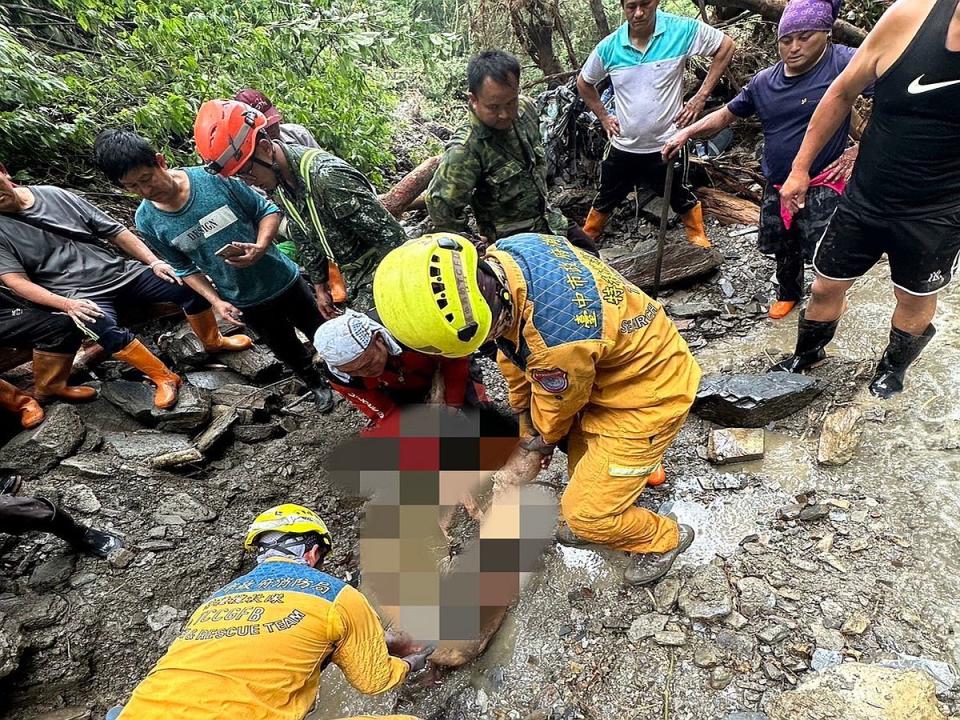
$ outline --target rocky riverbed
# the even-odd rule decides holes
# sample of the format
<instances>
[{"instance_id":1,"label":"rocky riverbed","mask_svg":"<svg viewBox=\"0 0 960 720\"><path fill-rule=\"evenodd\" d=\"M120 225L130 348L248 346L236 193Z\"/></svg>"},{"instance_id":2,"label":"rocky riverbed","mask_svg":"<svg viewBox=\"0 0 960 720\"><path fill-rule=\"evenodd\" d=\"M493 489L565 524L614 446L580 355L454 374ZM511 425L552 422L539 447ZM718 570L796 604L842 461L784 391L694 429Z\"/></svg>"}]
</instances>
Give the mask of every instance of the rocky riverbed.
<instances>
[{"instance_id":1,"label":"rocky riverbed","mask_svg":"<svg viewBox=\"0 0 960 720\"><path fill-rule=\"evenodd\" d=\"M571 720L575 718L777 720L815 718L939 718L957 713L960 616L956 480L959 437L955 293L944 296L940 334L912 373L907 393L888 404L867 398L863 389L884 341L891 306L884 267L858 283L831 359L811 374L820 387L798 412L731 437L716 424L693 415L667 456L668 484L641 496L647 507L669 509L697 529L698 538L667 578L649 589L624 589L619 580L626 557L606 550L549 547L541 574L527 587L486 653L466 667L378 698L362 698L345 686L335 666L327 669L316 719L397 710L428 718ZM190 387L175 412L151 411L148 389L116 363L104 362L93 369L102 397L87 406L54 405L40 430L16 435L0 450L0 467L25 474L25 492L55 497L82 520L124 534L128 548L106 562L75 557L50 536L0 537L0 715L14 719L73 720L97 718L127 695L177 633L184 619L208 593L251 566L241 542L252 515L277 502L302 502L318 509L336 534L328 571L355 578L357 522L363 507L327 483L323 467L330 450L362 428L361 417L343 402L329 415L320 415L263 350L203 359L182 329L159 328L149 339L186 370ZM797 314L775 323L766 319L773 262L756 254L751 228L711 228L725 261L719 271L688 288L666 291L661 297L708 374L759 373L792 346ZM613 230L627 248L649 240L651 227L619 224ZM562 477L562 457L549 472Z\"/></svg>"}]
</instances>

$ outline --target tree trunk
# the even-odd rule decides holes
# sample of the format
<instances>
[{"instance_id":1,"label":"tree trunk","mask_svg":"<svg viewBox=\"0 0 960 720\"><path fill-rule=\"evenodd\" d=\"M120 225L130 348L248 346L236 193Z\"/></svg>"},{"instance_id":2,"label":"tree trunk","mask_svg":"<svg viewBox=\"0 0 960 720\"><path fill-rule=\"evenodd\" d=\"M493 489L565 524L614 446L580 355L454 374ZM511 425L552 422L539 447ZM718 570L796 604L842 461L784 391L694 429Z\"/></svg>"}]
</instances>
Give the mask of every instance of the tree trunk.
<instances>
[{"instance_id":1,"label":"tree trunk","mask_svg":"<svg viewBox=\"0 0 960 720\"><path fill-rule=\"evenodd\" d=\"M758 225L760 216L760 207L754 202L740 198L720 190L705 187L697 189L696 193L703 206L703 214L716 218L721 224L728 225L733 224Z\"/></svg>"},{"instance_id":2,"label":"tree trunk","mask_svg":"<svg viewBox=\"0 0 960 720\"><path fill-rule=\"evenodd\" d=\"M399 181L386 193L380 196L381 201L391 215L399 219L403 214L419 197L426 189L434 175L442 157L438 155L430 158L423 162Z\"/></svg>"},{"instance_id":3,"label":"tree trunk","mask_svg":"<svg viewBox=\"0 0 960 720\"><path fill-rule=\"evenodd\" d=\"M773 22L777 22L782 14L786 3L779 0L705 0L706 4L720 8L736 8L751 11L760 15L763 19ZM836 39L844 43L854 46L859 46L866 37L867 32L844 20L837 20L833 27L833 34Z\"/></svg>"},{"instance_id":4,"label":"tree trunk","mask_svg":"<svg viewBox=\"0 0 960 720\"><path fill-rule=\"evenodd\" d=\"M682 239L668 237L665 245L661 278L661 288L682 283L710 274L723 263L723 256L717 248L702 248L691 244ZM656 243L651 241L638 254L615 258L607 263L623 275L627 280L645 290L653 288L656 260ZM699 189L697 194L703 201Z\"/></svg>"},{"instance_id":5,"label":"tree trunk","mask_svg":"<svg viewBox=\"0 0 960 720\"><path fill-rule=\"evenodd\" d=\"M564 69L556 56L553 46L553 31L554 19L549 7L545 6L542 0L511 0L508 4L512 26L519 41L534 62L542 71L544 75L558 74Z\"/></svg>"},{"instance_id":6,"label":"tree trunk","mask_svg":"<svg viewBox=\"0 0 960 720\"><path fill-rule=\"evenodd\" d=\"M611 29L602 0L589 0L589 6L599 33L599 38L601 39L611 34Z\"/></svg>"}]
</instances>

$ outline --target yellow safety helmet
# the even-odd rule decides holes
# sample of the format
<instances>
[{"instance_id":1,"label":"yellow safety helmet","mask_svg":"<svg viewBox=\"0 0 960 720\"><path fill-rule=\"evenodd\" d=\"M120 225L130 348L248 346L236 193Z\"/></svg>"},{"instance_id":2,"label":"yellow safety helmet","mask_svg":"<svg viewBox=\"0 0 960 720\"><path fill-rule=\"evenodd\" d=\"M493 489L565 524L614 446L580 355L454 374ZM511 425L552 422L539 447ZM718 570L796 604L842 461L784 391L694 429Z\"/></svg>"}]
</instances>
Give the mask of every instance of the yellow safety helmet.
<instances>
[{"instance_id":1,"label":"yellow safety helmet","mask_svg":"<svg viewBox=\"0 0 960 720\"><path fill-rule=\"evenodd\" d=\"M255 549L257 538L262 534L273 531L287 534L300 535L311 533L316 533L320 536L322 545L329 551L332 547L332 538L323 520L313 511L303 506L294 504L283 504L274 507L260 514L250 526L244 544L245 549L250 550Z\"/></svg>"},{"instance_id":2,"label":"yellow safety helmet","mask_svg":"<svg viewBox=\"0 0 960 720\"><path fill-rule=\"evenodd\" d=\"M481 293L477 277L479 257L475 246L464 237L449 233L434 233L412 240L386 254L377 269L372 283L376 309L384 326L403 344L421 352L455 358L470 355L484 343L492 326L492 310Z\"/></svg>"}]
</instances>

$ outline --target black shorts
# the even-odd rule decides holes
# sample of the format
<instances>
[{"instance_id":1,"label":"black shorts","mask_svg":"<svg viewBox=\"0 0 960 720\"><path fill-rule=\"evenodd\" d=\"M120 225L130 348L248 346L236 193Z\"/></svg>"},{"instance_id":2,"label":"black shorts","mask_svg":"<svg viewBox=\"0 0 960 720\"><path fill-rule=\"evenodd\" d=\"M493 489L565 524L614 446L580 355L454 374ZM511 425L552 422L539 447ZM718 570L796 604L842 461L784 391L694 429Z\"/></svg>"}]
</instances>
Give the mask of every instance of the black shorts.
<instances>
[{"instance_id":1,"label":"black shorts","mask_svg":"<svg viewBox=\"0 0 960 720\"><path fill-rule=\"evenodd\" d=\"M884 253L888 256L892 281L895 286L911 294L920 296L934 294L946 286L957 270L960 253L960 212L933 217L907 218L881 216L869 213L854 205L844 195L816 251L813 267L818 274L828 279L845 281L859 278L875 265Z\"/></svg>"}]
</instances>

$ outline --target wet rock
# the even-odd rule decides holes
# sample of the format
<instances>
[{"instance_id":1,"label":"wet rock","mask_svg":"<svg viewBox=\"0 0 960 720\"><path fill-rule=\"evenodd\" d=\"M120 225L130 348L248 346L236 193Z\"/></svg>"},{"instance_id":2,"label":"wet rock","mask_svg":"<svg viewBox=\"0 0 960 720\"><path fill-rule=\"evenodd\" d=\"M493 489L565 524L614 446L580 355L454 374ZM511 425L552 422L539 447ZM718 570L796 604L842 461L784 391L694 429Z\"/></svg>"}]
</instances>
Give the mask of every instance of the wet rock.
<instances>
[{"instance_id":1,"label":"wet rock","mask_svg":"<svg viewBox=\"0 0 960 720\"><path fill-rule=\"evenodd\" d=\"M708 303L694 302L689 303L670 303L667 307L667 313L672 318L684 319L691 318L709 318L718 316L722 313L720 309Z\"/></svg>"},{"instance_id":2,"label":"wet rock","mask_svg":"<svg viewBox=\"0 0 960 720\"><path fill-rule=\"evenodd\" d=\"M76 556L72 554L52 556L36 567L29 579L28 585L38 591L42 591L56 588L65 584L73 572L76 562Z\"/></svg>"},{"instance_id":3,"label":"wet rock","mask_svg":"<svg viewBox=\"0 0 960 720\"><path fill-rule=\"evenodd\" d=\"M837 651L818 648L814 650L811 661L811 668L815 671L820 671L842 664L842 654Z\"/></svg>"},{"instance_id":4,"label":"wet rock","mask_svg":"<svg viewBox=\"0 0 960 720\"><path fill-rule=\"evenodd\" d=\"M46 419L37 428L22 431L0 449L0 469L13 470L33 476L39 475L57 465L59 461L71 455L82 442L86 434L85 426L78 411L72 406L64 403L56 403L46 409Z\"/></svg>"},{"instance_id":5,"label":"wet rock","mask_svg":"<svg viewBox=\"0 0 960 720\"><path fill-rule=\"evenodd\" d=\"M245 384L245 378L229 369L216 369L212 370L200 370L186 373L187 382L199 388L211 391L219 390L228 385L241 385Z\"/></svg>"},{"instance_id":6,"label":"wet rock","mask_svg":"<svg viewBox=\"0 0 960 720\"><path fill-rule=\"evenodd\" d=\"M803 408L822 392L822 383L815 378L786 372L773 372L760 375L740 374L711 375L703 378L693 407L694 412L702 418L726 427L759 428L773 421L786 417Z\"/></svg>"},{"instance_id":7,"label":"wet rock","mask_svg":"<svg viewBox=\"0 0 960 720\"><path fill-rule=\"evenodd\" d=\"M152 631L157 632L162 630L172 623L177 620L179 613L177 609L168 605L162 605L148 615L145 620L146 624Z\"/></svg>"},{"instance_id":8,"label":"wet rock","mask_svg":"<svg viewBox=\"0 0 960 720\"><path fill-rule=\"evenodd\" d=\"M129 548L121 548L110 554L108 558L108 562L113 568L122 569L127 567L132 563L135 558L135 554Z\"/></svg>"},{"instance_id":9,"label":"wet rock","mask_svg":"<svg viewBox=\"0 0 960 720\"><path fill-rule=\"evenodd\" d=\"M817 647L830 650L835 650L839 651L843 649L845 645L845 640L842 634L838 630L827 628L822 624L818 622L810 625L810 631L813 636Z\"/></svg>"},{"instance_id":10,"label":"wet rock","mask_svg":"<svg viewBox=\"0 0 960 720\"><path fill-rule=\"evenodd\" d=\"M767 645L774 645L787 637L790 631L788 627L780 624L774 624L766 627L757 634L758 639L763 643Z\"/></svg>"},{"instance_id":11,"label":"wet rock","mask_svg":"<svg viewBox=\"0 0 960 720\"><path fill-rule=\"evenodd\" d=\"M171 433L143 430L135 432L107 433L104 438L106 444L114 450L125 460L146 460L156 456L187 449L192 447L189 438L185 435Z\"/></svg>"},{"instance_id":12,"label":"wet rock","mask_svg":"<svg viewBox=\"0 0 960 720\"><path fill-rule=\"evenodd\" d=\"M30 595L20 598L18 604L10 613L11 617L19 623L23 630L37 630L53 626L67 610L68 604L63 598L55 594L38 595Z\"/></svg>"},{"instance_id":13,"label":"wet rock","mask_svg":"<svg viewBox=\"0 0 960 720\"><path fill-rule=\"evenodd\" d=\"M211 424L194 441L195 447L201 452L207 452L228 434L232 426L238 419L238 413L236 409L218 405L214 412Z\"/></svg>"},{"instance_id":14,"label":"wet rock","mask_svg":"<svg viewBox=\"0 0 960 720\"><path fill-rule=\"evenodd\" d=\"M880 666L900 670L912 670L924 673L930 677L935 684L938 693L942 693L951 689L957 684L958 676L952 667L945 662L937 661L926 658L903 654L899 654L899 658L895 660L889 660L876 663Z\"/></svg>"},{"instance_id":15,"label":"wet rock","mask_svg":"<svg viewBox=\"0 0 960 720\"><path fill-rule=\"evenodd\" d=\"M656 633L653 637L655 643L662 646L678 647L686 644L686 638L684 633L680 631L670 631L664 630Z\"/></svg>"},{"instance_id":16,"label":"wet rock","mask_svg":"<svg viewBox=\"0 0 960 720\"><path fill-rule=\"evenodd\" d=\"M715 667L711 673L708 683L711 689L718 690L722 690L729 686L734 677L733 671L724 667Z\"/></svg>"},{"instance_id":17,"label":"wet rock","mask_svg":"<svg viewBox=\"0 0 960 720\"><path fill-rule=\"evenodd\" d=\"M197 366L203 363L207 356L202 343L193 332L188 324L184 323L171 332L163 333L158 339L158 345L161 351L171 359L173 364L178 367Z\"/></svg>"},{"instance_id":18,"label":"wet rock","mask_svg":"<svg viewBox=\"0 0 960 720\"><path fill-rule=\"evenodd\" d=\"M211 403L210 394L206 391L190 385L183 385L180 390L177 404L171 409L163 410L156 408L153 403L155 388L150 384L120 380L104 383L102 391L103 397L120 409L144 424L166 431L177 432L189 432L197 430L209 419Z\"/></svg>"},{"instance_id":19,"label":"wet rock","mask_svg":"<svg viewBox=\"0 0 960 720\"><path fill-rule=\"evenodd\" d=\"M746 661L752 659L755 649L755 641L753 637L744 633L739 633L728 630L721 630L716 635L715 640L718 647L728 656L735 659Z\"/></svg>"},{"instance_id":20,"label":"wet rock","mask_svg":"<svg viewBox=\"0 0 960 720\"><path fill-rule=\"evenodd\" d=\"M0 611L0 679L4 678L18 668L21 655L25 647L25 642L21 632L19 622Z\"/></svg>"},{"instance_id":21,"label":"wet rock","mask_svg":"<svg viewBox=\"0 0 960 720\"><path fill-rule=\"evenodd\" d=\"M240 442L251 444L262 442L277 436L281 433L281 429L277 423L268 423L266 424L261 424L239 425L234 427L233 432L234 438Z\"/></svg>"},{"instance_id":22,"label":"wet rock","mask_svg":"<svg viewBox=\"0 0 960 720\"><path fill-rule=\"evenodd\" d=\"M711 431L708 443L708 459L715 464L722 464L744 462L760 459L764 456L764 430L760 428L724 428Z\"/></svg>"},{"instance_id":23,"label":"wet rock","mask_svg":"<svg viewBox=\"0 0 960 720\"><path fill-rule=\"evenodd\" d=\"M140 428L140 423L116 407L100 395L92 402L79 404L75 406L88 428L97 428L101 433L112 432L134 431Z\"/></svg>"},{"instance_id":24,"label":"wet rock","mask_svg":"<svg viewBox=\"0 0 960 720\"><path fill-rule=\"evenodd\" d=\"M284 366L265 346L256 344L245 350L234 353L223 353L218 356L219 361L232 370L251 381L258 382L266 382L276 379L282 374Z\"/></svg>"},{"instance_id":25,"label":"wet rock","mask_svg":"<svg viewBox=\"0 0 960 720\"><path fill-rule=\"evenodd\" d=\"M682 612L691 619L712 622L721 620L733 610L732 592L725 573L720 567L711 563L699 568L684 585L679 594L678 603Z\"/></svg>"},{"instance_id":26,"label":"wet rock","mask_svg":"<svg viewBox=\"0 0 960 720\"><path fill-rule=\"evenodd\" d=\"M782 520L789 521L798 519L802 510L805 509L803 505L794 503L781 507L777 512L777 517Z\"/></svg>"},{"instance_id":27,"label":"wet rock","mask_svg":"<svg viewBox=\"0 0 960 720\"><path fill-rule=\"evenodd\" d=\"M655 587L653 591L655 608L658 613L669 613L677 602L681 585L679 578L669 577L660 581Z\"/></svg>"},{"instance_id":28,"label":"wet rock","mask_svg":"<svg viewBox=\"0 0 960 720\"><path fill-rule=\"evenodd\" d=\"M181 492L164 499L158 506L153 518L159 523L162 523L164 517L176 515L188 522L196 521L209 522L217 518L217 513L203 505L188 494Z\"/></svg>"},{"instance_id":29,"label":"wet rock","mask_svg":"<svg viewBox=\"0 0 960 720\"><path fill-rule=\"evenodd\" d=\"M868 538L863 537L859 537L852 540L849 547L850 552L861 552L869 548L872 544Z\"/></svg>"},{"instance_id":30,"label":"wet rock","mask_svg":"<svg viewBox=\"0 0 960 720\"><path fill-rule=\"evenodd\" d=\"M768 720L768 716L763 713L755 712L748 712L735 712L725 716L724 720Z\"/></svg>"},{"instance_id":31,"label":"wet rock","mask_svg":"<svg viewBox=\"0 0 960 720\"><path fill-rule=\"evenodd\" d=\"M829 516L830 510L828 506L820 504L815 504L804 507L799 514L799 518L801 521L810 522L821 520Z\"/></svg>"},{"instance_id":32,"label":"wet rock","mask_svg":"<svg viewBox=\"0 0 960 720\"><path fill-rule=\"evenodd\" d=\"M115 467L114 458L97 453L93 454L76 455L65 459L58 465L58 472L65 472L70 475L75 475L97 480L101 480L116 477L117 468Z\"/></svg>"},{"instance_id":33,"label":"wet rock","mask_svg":"<svg viewBox=\"0 0 960 720\"><path fill-rule=\"evenodd\" d=\"M649 613L639 617L632 622L627 632L628 639L635 643L650 637L661 631L663 631L669 618L668 616L656 613Z\"/></svg>"},{"instance_id":34,"label":"wet rock","mask_svg":"<svg viewBox=\"0 0 960 720\"><path fill-rule=\"evenodd\" d=\"M870 619L862 614L856 613L847 618L842 625L840 629L841 634L846 635L853 635L858 636L863 634L870 625Z\"/></svg>"},{"instance_id":35,"label":"wet rock","mask_svg":"<svg viewBox=\"0 0 960 720\"><path fill-rule=\"evenodd\" d=\"M766 677L770 680L776 682L784 678L784 672L775 662L767 660L762 663L762 669Z\"/></svg>"},{"instance_id":36,"label":"wet rock","mask_svg":"<svg viewBox=\"0 0 960 720\"><path fill-rule=\"evenodd\" d=\"M844 620L844 610L838 603L833 600L828 598L821 602L819 606L823 617L823 627L830 629L840 629Z\"/></svg>"},{"instance_id":37,"label":"wet rock","mask_svg":"<svg viewBox=\"0 0 960 720\"><path fill-rule=\"evenodd\" d=\"M817 459L820 464L831 466L837 466L845 464L852 459L861 440L864 424L864 418L862 410L857 405L848 405L828 415L823 423L819 440Z\"/></svg>"},{"instance_id":38,"label":"wet rock","mask_svg":"<svg viewBox=\"0 0 960 720\"><path fill-rule=\"evenodd\" d=\"M721 654L718 648L711 644L704 644L697 647L694 652L693 659L694 665L700 668L707 669L720 665L723 659Z\"/></svg>"},{"instance_id":39,"label":"wet rock","mask_svg":"<svg viewBox=\"0 0 960 720\"><path fill-rule=\"evenodd\" d=\"M737 611L735 610L722 620L724 625L735 630L741 630L749 624L749 620Z\"/></svg>"},{"instance_id":40,"label":"wet rock","mask_svg":"<svg viewBox=\"0 0 960 720\"><path fill-rule=\"evenodd\" d=\"M68 488L65 492L62 501L62 505L69 510L90 514L98 512L102 506L100 502L89 486L81 484L77 484Z\"/></svg>"},{"instance_id":41,"label":"wet rock","mask_svg":"<svg viewBox=\"0 0 960 720\"><path fill-rule=\"evenodd\" d=\"M216 390L212 391L211 395L213 404L233 407L239 410L251 410L255 415L264 415L279 408L279 401L280 394L274 389L257 387L249 385L237 384L239 385L226 385Z\"/></svg>"},{"instance_id":42,"label":"wet rock","mask_svg":"<svg viewBox=\"0 0 960 720\"><path fill-rule=\"evenodd\" d=\"M858 663L846 663L811 676L795 689L777 696L766 707L770 720L821 720L825 718L842 718L846 720L888 720L895 718L906 720L946 720L938 707L933 681L918 672L906 672Z\"/></svg>"},{"instance_id":43,"label":"wet rock","mask_svg":"<svg viewBox=\"0 0 960 720\"><path fill-rule=\"evenodd\" d=\"M737 586L740 596L740 612L748 618L754 618L765 613L776 606L776 595L772 587L764 579L756 577L746 577L737 581Z\"/></svg>"},{"instance_id":44,"label":"wet rock","mask_svg":"<svg viewBox=\"0 0 960 720\"><path fill-rule=\"evenodd\" d=\"M34 716L34 720L88 720L92 717L92 712L89 708L79 707L68 707L38 714Z\"/></svg>"},{"instance_id":45,"label":"wet rock","mask_svg":"<svg viewBox=\"0 0 960 720\"><path fill-rule=\"evenodd\" d=\"M746 487L748 483L748 476L741 474L724 473L716 475L702 475L698 476L698 481L703 489L708 490L740 490Z\"/></svg>"}]
</instances>

